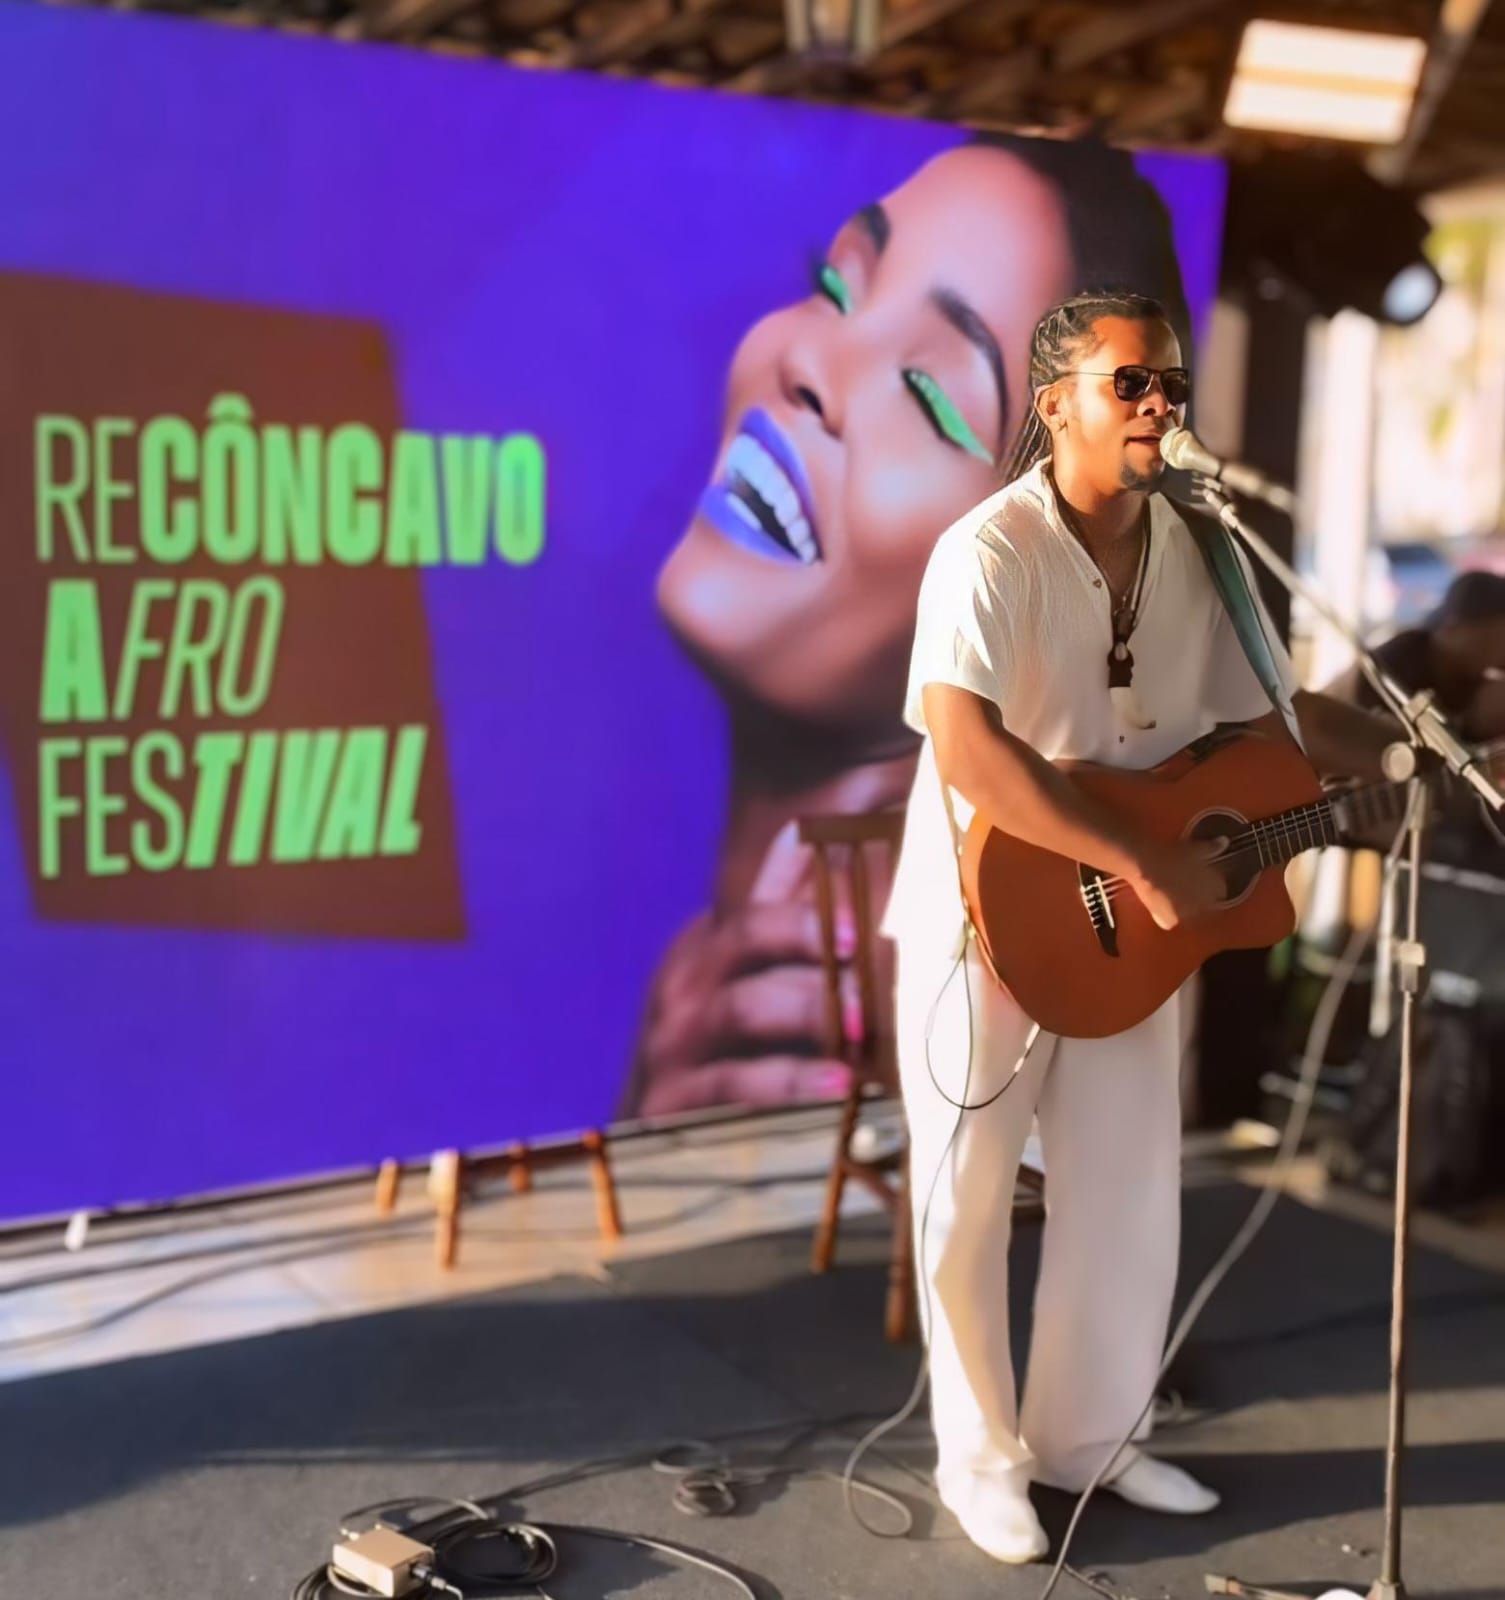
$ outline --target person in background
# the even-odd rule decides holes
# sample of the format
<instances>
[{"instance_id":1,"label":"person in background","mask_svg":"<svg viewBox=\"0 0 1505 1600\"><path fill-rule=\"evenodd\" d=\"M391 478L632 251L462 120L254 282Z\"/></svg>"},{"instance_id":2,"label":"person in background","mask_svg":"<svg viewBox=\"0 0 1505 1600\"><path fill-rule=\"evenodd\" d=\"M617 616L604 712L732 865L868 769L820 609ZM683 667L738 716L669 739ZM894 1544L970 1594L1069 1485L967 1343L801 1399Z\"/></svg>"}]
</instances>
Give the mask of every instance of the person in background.
<instances>
[{"instance_id":1,"label":"person in background","mask_svg":"<svg viewBox=\"0 0 1505 1600\"><path fill-rule=\"evenodd\" d=\"M1466 740L1485 744L1505 736L1505 574L1480 570L1465 572L1453 580L1438 607L1419 625L1396 633L1373 649L1376 657L1404 688L1413 693L1428 689L1435 692L1438 705ZM1329 691L1369 709L1378 706L1378 697L1356 665L1332 683Z\"/></svg>"},{"instance_id":2,"label":"person in background","mask_svg":"<svg viewBox=\"0 0 1505 1600\"><path fill-rule=\"evenodd\" d=\"M1437 608L1418 625L1395 633L1373 649L1382 667L1410 694L1429 690L1457 733L1468 743L1483 747L1505 740L1505 575L1477 569L1455 577ZM1456 785L1447 792L1428 829L1428 855L1449 864L1505 874L1505 844L1482 817L1476 798ZM1378 708L1380 700L1357 664L1333 682L1327 692L1366 709ZM1360 842L1377 849L1387 849L1394 829L1382 829L1364 836Z\"/></svg>"}]
</instances>

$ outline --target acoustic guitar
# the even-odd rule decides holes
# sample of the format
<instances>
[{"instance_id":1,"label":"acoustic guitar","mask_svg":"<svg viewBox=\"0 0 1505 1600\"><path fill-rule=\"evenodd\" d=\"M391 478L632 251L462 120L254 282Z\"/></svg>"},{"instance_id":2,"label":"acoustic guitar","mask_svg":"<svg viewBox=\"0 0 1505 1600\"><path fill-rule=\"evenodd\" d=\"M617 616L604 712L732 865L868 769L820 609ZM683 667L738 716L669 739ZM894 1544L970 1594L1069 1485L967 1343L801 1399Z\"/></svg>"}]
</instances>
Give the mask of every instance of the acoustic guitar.
<instances>
[{"instance_id":1,"label":"acoustic guitar","mask_svg":"<svg viewBox=\"0 0 1505 1600\"><path fill-rule=\"evenodd\" d=\"M963 894L985 955L996 977L1027 1016L1060 1037L1095 1038L1116 1034L1147 1018L1209 957L1225 949L1271 947L1293 931L1297 917L1280 869L1297 855L1404 816L1407 785L1386 783L1325 794L1313 768L1295 744L1240 728L1211 733L1154 768L1140 771L1061 763L1083 790L1162 840L1227 838L1227 846L1213 863L1224 875L1225 899L1213 912L1169 930L1160 929L1127 881L1005 833L978 813L962 841Z\"/></svg>"}]
</instances>

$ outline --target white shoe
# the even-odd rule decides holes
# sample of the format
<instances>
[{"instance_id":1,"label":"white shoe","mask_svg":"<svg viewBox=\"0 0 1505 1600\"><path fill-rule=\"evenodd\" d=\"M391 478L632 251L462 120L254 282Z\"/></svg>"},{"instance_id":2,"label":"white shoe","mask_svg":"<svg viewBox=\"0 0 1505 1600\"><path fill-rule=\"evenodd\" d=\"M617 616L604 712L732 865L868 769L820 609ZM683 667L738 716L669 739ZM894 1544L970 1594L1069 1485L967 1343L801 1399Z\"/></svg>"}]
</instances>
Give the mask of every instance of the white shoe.
<instances>
[{"instance_id":1,"label":"white shoe","mask_svg":"<svg viewBox=\"0 0 1505 1600\"><path fill-rule=\"evenodd\" d=\"M1018 1486L1005 1477L970 1475L959 1482L940 1489L941 1502L951 1511L972 1543L995 1560L1010 1565L1031 1563L1045 1556L1050 1544L1027 1493L1027 1486Z\"/></svg>"},{"instance_id":2,"label":"white shoe","mask_svg":"<svg viewBox=\"0 0 1505 1600\"><path fill-rule=\"evenodd\" d=\"M1220 1504L1220 1496L1183 1469L1171 1463L1139 1452L1124 1469L1101 1487L1142 1508L1175 1515L1197 1515L1209 1512Z\"/></svg>"}]
</instances>

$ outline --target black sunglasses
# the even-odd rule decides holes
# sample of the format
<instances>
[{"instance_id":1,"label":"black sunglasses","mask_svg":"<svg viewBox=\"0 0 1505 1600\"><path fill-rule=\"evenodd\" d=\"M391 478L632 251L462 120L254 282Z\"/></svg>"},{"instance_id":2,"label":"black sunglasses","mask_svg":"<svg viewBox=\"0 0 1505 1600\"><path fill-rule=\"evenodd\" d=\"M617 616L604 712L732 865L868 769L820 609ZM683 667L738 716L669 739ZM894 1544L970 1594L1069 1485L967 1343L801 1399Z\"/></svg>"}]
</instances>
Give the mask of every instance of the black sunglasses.
<instances>
[{"instance_id":1,"label":"black sunglasses","mask_svg":"<svg viewBox=\"0 0 1505 1600\"><path fill-rule=\"evenodd\" d=\"M1118 367L1112 372L1098 372L1081 369L1061 375L1084 375L1112 377L1116 397L1124 401L1136 401L1146 396L1157 377L1168 405L1178 407L1186 403L1190 397L1191 380L1189 370L1180 367L1158 370L1142 365L1132 364Z\"/></svg>"}]
</instances>

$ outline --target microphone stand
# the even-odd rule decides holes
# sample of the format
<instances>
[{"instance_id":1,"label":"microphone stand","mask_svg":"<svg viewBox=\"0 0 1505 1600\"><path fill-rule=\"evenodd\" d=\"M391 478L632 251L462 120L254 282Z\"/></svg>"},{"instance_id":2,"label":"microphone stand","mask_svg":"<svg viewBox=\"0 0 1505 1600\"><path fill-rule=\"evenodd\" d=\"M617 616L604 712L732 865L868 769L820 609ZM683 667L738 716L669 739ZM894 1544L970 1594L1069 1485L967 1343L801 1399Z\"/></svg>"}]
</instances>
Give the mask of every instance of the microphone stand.
<instances>
[{"instance_id":1,"label":"microphone stand","mask_svg":"<svg viewBox=\"0 0 1505 1600\"><path fill-rule=\"evenodd\" d=\"M1399 720L1405 736L1385 752L1383 767L1392 780L1408 782L1406 821L1409 873L1406 934L1394 952L1401 994L1400 1055L1390 1356L1388 1439L1385 1460L1384 1538L1380 1573L1368 1592L1367 1600L1407 1600L1401 1576L1401 1471L1405 1445L1407 1293L1410 1222L1410 1156L1416 999L1424 987L1425 951L1419 936L1419 897L1423 843L1429 796L1419 754L1428 750L1498 812L1505 800L1437 710L1430 691L1409 695L1377 662L1348 621L1326 599L1298 576L1240 516L1231 497L1217 484L1199 476L1196 486L1225 527L1245 544L1291 593L1304 599L1353 646L1362 670L1382 701ZM1250 1600L1310 1600L1304 1596L1243 1583L1234 1577L1206 1576L1209 1593L1242 1596ZM1282 509L1289 509L1289 491L1280 490Z\"/></svg>"}]
</instances>

